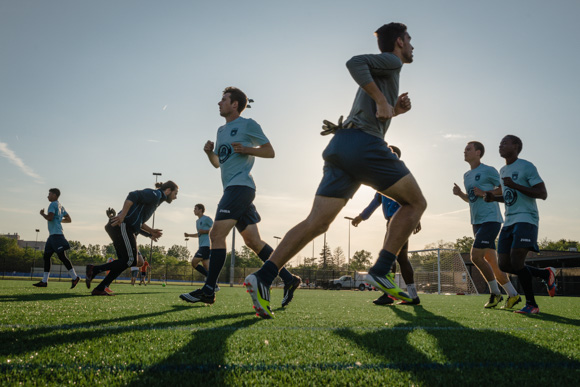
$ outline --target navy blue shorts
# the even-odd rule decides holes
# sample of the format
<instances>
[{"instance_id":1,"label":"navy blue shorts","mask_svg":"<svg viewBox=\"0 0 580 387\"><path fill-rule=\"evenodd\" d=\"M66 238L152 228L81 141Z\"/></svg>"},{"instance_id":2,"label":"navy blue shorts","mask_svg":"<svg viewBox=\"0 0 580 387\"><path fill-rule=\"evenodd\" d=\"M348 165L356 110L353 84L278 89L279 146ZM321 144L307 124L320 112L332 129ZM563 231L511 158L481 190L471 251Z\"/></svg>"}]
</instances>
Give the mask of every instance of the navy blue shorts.
<instances>
[{"instance_id":1,"label":"navy blue shorts","mask_svg":"<svg viewBox=\"0 0 580 387\"><path fill-rule=\"evenodd\" d=\"M472 225L475 238L473 245L473 248L484 249L490 248L495 250L496 248L495 241L500 231L501 227L501 222L486 222L481 224L476 224Z\"/></svg>"},{"instance_id":2,"label":"navy blue shorts","mask_svg":"<svg viewBox=\"0 0 580 387\"><path fill-rule=\"evenodd\" d=\"M256 224L260 222L261 218L256 209L253 203L255 196L255 189L245 186L230 186L225 189L222 198L218 204L217 213L215 217L215 221L232 219L237 220L236 227L240 233L244 231L248 225Z\"/></svg>"},{"instance_id":3,"label":"navy blue shorts","mask_svg":"<svg viewBox=\"0 0 580 387\"><path fill-rule=\"evenodd\" d=\"M210 258L210 247L208 246L201 246L203 247L199 247L198 251L195 253L194 258L202 258L202 260L206 260Z\"/></svg>"},{"instance_id":4,"label":"navy blue shorts","mask_svg":"<svg viewBox=\"0 0 580 387\"><path fill-rule=\"evenodd\" d=\"M68 242L62 234L54 234L50 235L45 244L45 248L44 253L47 254L57 253L70 249L70 246Z\"/></svg>"},{"instance_id":5,"label":"navy blue shorts","mask_svg":"<svg viewBox=\"0 0 580 387\"><path fill-rule=\"evenodd\" d=\"M512 225L503 227L499 236L498 247L498 254L510 254L511 249L526 248L531 251L540 252L537 243L538 228L536 225L528 223L516 223Z\"/></svg>"},{"instance_id":6,"label":"navy blue shorts","mask_svg":"<svg viewBox=\"0 0 580 387\"><path fill-rule=\"evenodd\" d=\"M330 197L351 199L362 183L378 191L382 192L410 173L406 166L391 150L383 139L373 136L358 129L344 129L336 132L323 153L324 164L323 177L315 195Z\"/></svg>"}]
</instances>

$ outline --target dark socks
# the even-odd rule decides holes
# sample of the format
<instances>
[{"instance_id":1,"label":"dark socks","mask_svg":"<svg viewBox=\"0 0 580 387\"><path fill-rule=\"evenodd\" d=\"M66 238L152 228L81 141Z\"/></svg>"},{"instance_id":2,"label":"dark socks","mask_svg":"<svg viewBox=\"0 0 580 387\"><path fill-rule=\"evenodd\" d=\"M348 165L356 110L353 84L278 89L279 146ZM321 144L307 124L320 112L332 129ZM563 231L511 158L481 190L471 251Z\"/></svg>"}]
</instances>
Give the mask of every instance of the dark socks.
<instances>
[{"instance_id":1,"label":"dark socks","mask_svg":"<svg viewBox=\"0 0 580 387\"><path fill-rule=\"evenodd\" d=\"M206 277L208 276L208 272L202 264L198 264L195 268L195 270L196 270L200 273Z\"/></svg>"},{"instance_id":2,"label":"dark socks","mask_svg":"<svg viewBox=\"0 0 580 387\"><path fill-rule=\"evenodd\" d=\"M256 274L264 284L265 286L270 287L275 278L278 276L278 268L274 263L270 261L266 261L261 268Z\"/></svg>"},{"instance_id":3,"label":"dark socks","mask_svg":"<svg viewBox=\"0 0 580 387\"><path fill-rule=\"evenodd\" d=\"M266 262L269 258L273 251L272 247L267 244L266 244L258 254L258 257L264 262ZM278 275L281 277L285 284L290 284L293 280L293 276L288 270L283 267L280 271Z\"/></svg>"},{"instance_id":4,"label":"dark socks","mask_svg":"<svg viewBox=\"0 0 580 387\"><path fill-rule=\"evenodd\" d=\"M226 257L226 249L210 249L210 263L209 272L207 276L205 284L202 289L204 293L210 295L214 293L217 280L222 269L225 263Z\"/></svg>"},{"instance_id":5,"label":"dark socks","mask_svg":"<svg viewBox=\"0 0 580 387\"><path fill-rule=\"evenodd\" d=\"M99 273L103 271L109 270L109 274L105 278L100 284L96 286L96 289L102 291L112 283L123 271L127 269L127 263L119 260L116 260L106 264L98 266L100 270L94 270L97 268L96 266L92 273Z\"/></svg>"},{"instance_id":6,"label":"dark socks","mask_svg":"<svg viewBox=\"0 0 580 387\"><path fill-rule=\"evenodd\" d=\"M532 276L539 278L547 282L549 279L550 272L546 269L542 269L526 265L528 269Z\"/></svg>"},{"instance_id":7,"label":"dark socks","mask_svg":"<svg viewBox=\"0 0 580 387\"><path fill-rule=\"evenodd\" d=\"M535 299L533 290L532 275L528 268L528 266L524 266L523 268L519 270L515 273L518 277L523 288L526 299L526 303L535 306L537 306Z\"/></svg>"},{"instance_id":8,"label":"dark socks","mask_svg":"<svg viewBox=\"0 0 580 387\"><path fill-rule=\"evenodd\" d=\"M382 249L379 254L377 261L369 271L376 275L387 275L390 271L393 265L397 258L395 255L383 249Z\"/></svg>"}]
</instances>

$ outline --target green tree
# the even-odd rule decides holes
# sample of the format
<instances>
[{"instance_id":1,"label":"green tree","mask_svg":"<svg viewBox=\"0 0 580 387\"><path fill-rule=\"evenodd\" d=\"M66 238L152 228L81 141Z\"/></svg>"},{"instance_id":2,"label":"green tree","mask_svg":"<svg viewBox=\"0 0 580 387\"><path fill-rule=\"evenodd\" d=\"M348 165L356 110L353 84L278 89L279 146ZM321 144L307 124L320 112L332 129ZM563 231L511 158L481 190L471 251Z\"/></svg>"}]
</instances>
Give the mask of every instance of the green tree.
<instances>
[{"instance_id":1,"label":"green tree","mask_svg":"<svg viewBox=\"0 0 580 387\"><path fill-rule=\"evenodd\" d=\"M464 237L457 239L455 243L453 248L457 250L461 253L470 253L474 242L474 237L465 236Z\"/></svg>"},{"instance_id":2,"label":"green tree","mask_svg":"<svg viewBox=\"0 0 580 387\"><path fill-rule=\"evenodd\" d=\"M371 266L372 262L372 254L364 249L359 251L355 252L351 258L350 263L349 270L361 271L365 271Z\"/></svg>"},{"instance_id":3,"label":"green tree","mask_svg":"<svg viewBox=\"0 0 580 387\"><path fill-rule=\"evenodd\" d=\"M167 254L169 256L177 258L179 260L184 261L188 261L191 256L191 254L189 250L184 246L175 244L176 245L174 245L168 249Z\"/></svg>"},{"instance_id":4,"label":"green tree","mask_svg":"<svg viewBox=\"0 0 580 387\"><path fill-rule=\"evenodd\" d=\"M235 267L242 267L257 268L261 267L263 263L262 261L253 250L244 245L243 245L240 252L236 251L236 258Z\"/></svg>"},{"instance_id":5,"label":"green tree","mask_svg":"<svg viewBox=\"0 0 580 387\"><path fill-rule=\"evenodd\" d=\"M336 248L335 248L333 253L332 256L332 264L333 268L339 269L343 268L343 267L345 263L345 257L344 252L340 246Z\"/></svg>"},{"instance_id":6,"label":"green tree","mask_svg":"<svg viewBox=\"0 0 580 387\"><path fill-rule=\"evenodd\" d=\"M442 240L439 240L439 241L432 243L429 244L424 247L424 249L454 249L456 245L452 242L446 242Z\"/></svg>"},{"instance_id":7,"label":"green tree","mask_svg":"<svg viewBox=\"0 0 580 387\"><path fill-rule=\"evenodd\" d=\"M332 255L331 250L327 243L326 242L320 253L320 262L319 267L322 269L326 269L330 266L332 259Z\"/></svg>"},{"instance_id":8,"label":"green tree","mask_svg":"<svg viewBox=\"0 0 580 387\"><path fill-rule=\"evenodd\" d=\"M579 250L580 244L578 241L561 239L557 241L552 241L545 238L540 241L539 246L540 250L566 251L570 251L568 250L573 249Z\"/></svg>"}]
</instances>

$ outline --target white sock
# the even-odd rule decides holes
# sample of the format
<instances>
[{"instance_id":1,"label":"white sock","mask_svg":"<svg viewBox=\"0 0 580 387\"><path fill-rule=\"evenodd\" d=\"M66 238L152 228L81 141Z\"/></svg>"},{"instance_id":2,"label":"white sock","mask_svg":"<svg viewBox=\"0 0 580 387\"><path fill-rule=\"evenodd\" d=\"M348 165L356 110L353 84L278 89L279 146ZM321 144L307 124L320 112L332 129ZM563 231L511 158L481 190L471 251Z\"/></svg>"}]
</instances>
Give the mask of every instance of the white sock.
<instances>
[{"instance_id":1,"label":"white sock","mask_svg":"<svg viewBox=\"0 0 580 387\"><path fill-rule=\"evenodd\" d=\"M414 283L412 284L408 284L407 287L407 291L410 297L413 298L413 299L418 297L416 289Z\"/></svg>"},{"instance_id":2,"label":"white sock","mask_svg":"<svg viewBox=\"0 0 580 387\"><path fill-rule=\"evenodd\" d=\"M74 267L69 270L69 274L71 278L72 279L76 279L78 277L74 268Z\"/></svg>"},{"instance_id":3,"label":"white sock","mask_svg":"<svg viewBox=\"0 0 580 387\"><path fill-rule=\"evenodd\" d=\"M506 284L502 285L502 286L510 298L518 295L518 293L511 282L512 281L508 281Z\"/></svg>"},{"instance_id":4,"label":"white sock","mask_svg":"<svg viewBox=\"0 0 580 387\"><path fill-rule=\"evenodd\" d=\"M498 285L497 280L493 279L495 280L489 281L488 282L488 283L491 293L498 295L502 294L501 293L501 292Z\"/></svg>"},{"instance_id":5,"label":"white sock","mask_svg":"<svg viewBox=\"0 0 580 387\"><path fill-rule=\"evenodd\" d=\"M45 272L44 271L43 276L42 282L47 283L48 281L48 279L50 274L49 272Z\"/></svg>"}]
</instances>

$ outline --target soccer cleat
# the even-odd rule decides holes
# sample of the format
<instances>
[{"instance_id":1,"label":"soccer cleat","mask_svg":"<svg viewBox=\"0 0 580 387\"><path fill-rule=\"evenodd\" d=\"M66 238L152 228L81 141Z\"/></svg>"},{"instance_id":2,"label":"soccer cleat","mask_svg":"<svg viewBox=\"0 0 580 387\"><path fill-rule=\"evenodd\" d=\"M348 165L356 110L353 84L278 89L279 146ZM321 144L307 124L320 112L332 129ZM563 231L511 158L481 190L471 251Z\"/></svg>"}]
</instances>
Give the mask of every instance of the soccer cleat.
<instances>
[{"instance_id":1,"label":"soccer cleat","mask_svg":"<svg viewBox=\"0 0 580 387\"><path fill-rule=\"evenodd\" d=\"M285 285L284 288L284 295L282 301L282 307L284 307L288 305L293 299L294 293L295 291L299 286L301 282L301 278L297 276L293 275L293 277L292 281L289 285Z\"/></svg>"},{"instance_id":2,"label":"soccer cleat","mask_svg":"<svg viewBox=\"0 0 580 387\"><path fill-rule=\"evenodd\" d=\"M508 297L505 304L500 308L502 309L511 309L517 304L521 302L521 298L520 295L515 295L517 296Z\"/></svg>"},{"instance_id":3,"label":"soccer cleat","mask_svg":"<svg viewBox=\"0 0 580 387\"><path fill-rule=\"evenodd\" d=\"M96 296L113 296L116 294L106 292L106 291L95 288L91 293L91 295Z\"/></svg>"},{"instance_id":4,"label":"soccer cleat","mask_svg":"<svg viewBox=\"0 0 580 387\"><path fill-rule=\"evenodd\" d=\"M108 294L114 295L114 292L108 287L106 287L105 290L105 292L110 293Z\"/></svg>"},{"instance_id":5,"label":"soccer cleat","mask_svg":"<svg viewBox=\"0 0 580 387\"><path fill-rule=\"evenodd\" d=\"M71 288L69 289L72 289L76 287L79 282L81 278L78 276L77 275L76 279L71 280Z\"/></svg>"},{"instance_id":6,"label":"soccer cleat","mask_svg":"<svg viewBox=\"0 0 580 387\"><path fill-rule=\"evenodd\" d=\"M189 293L180 294L182 295L178 296L183 300L187 302L193 303L202 302L206 304L213 304L215 301L215 293L211 295L208 295L203 292L201 288L196 290Z\"/></svg>"},{"instance_id":7,"label":"soccer cleat","mask_svg":"<svg viewBox=\"0 0 580 387\"><path fill-rule=\"evenodd\" d=\"M411 297L400 288L397 285L394 280L394 276L390 273L385 275L378 275L371 272L373 271L369 271L366 278L369 283L375 287L397 299L404 301L411 302L413 301Z\"/></svg>"},{"instance_id":8,"label":"soccer cleat","mask_svg":"<svg viewBox=\"0 0 580 387\"><path fill-rule=\"evenodd\" d=\"M215 292L219 292L221 290L219 286L219 285L216 284L214 291Z\"/></svg>"},{"instance_id":9,"label":"soccer cleat","mask_svg":"<svg viewBox=\"0 0 580 387\"><path fill-rule=\"evenodd\" d=\"M412 299L412 302L402 301L398 302L398 305L418 305L420 304L420 300L419 297L417 297Z\"/></svg>"},{"instance_id":10,"label":"soccer cleat","mask_svg":"<svg viewBox=\"0 0 580 387\"><path fill-rule=\"evenodd\" d=\"M493 308L497 306L503 299L503 297L501 294L497 295L492 293L490 296L489 300L484 306L484 308Z\"/></svg>"},{"instance_id":11,"label":"soccer cleat","mask_svg":"<svg viewBox=\"0 0 580 387\"><path fill-rule=\"evenodd\" d=\"M376 305L384 305L393 304L394 301L393 300L388 294L385 293L378 298L372 301Z\"/></svg>"},{"instance_id":12,"label":"soccer cleat","mask_svg":"<svg viewBox=\"0 0 580 387\"><path fill-rule=\"evenodd\" d=\"M548 293L550 297L554 297L556 292L556 269L552 267L549 267L545 269L549 271L549 276L548 281L543 281L546 283L547 287Z\"/></svg>"},{"instance_id":13,"label":"soccer cleat","mask_svg":"<svg viewBox=\"0 0 580 387\"><path fill-rule=\"evenodd\" d=\"M47 287L47 283L42 281L39 282L34 284L33 285L33 286L38 287Z\"/></svg>"},{"instance_id":14,"label":"soccer cleat","mask_svg":"<svg viewBox=\"0 0 580 387\"><path fill-rule=\"evenodd\" d=\"M262 283L256 274L251 274L247 276L244 282L244 286L246 286L247 290L251 297L253 302L256 315L265 319L269 319L274 317L274 315L270 308L270 293L269 288Z\"/></svg>"},{"instance_id":15,"label":"soccer cleat","mask_svg":"<svg viewBox=\"0 0 580 387\"><path fill-rule=\"evenodd\" d=\"M539 312L539 308L540 307L529 304L527 304L520 310L513 311L515 312L513 313L526 314L538 314Z\"/></svg>"},{"instance_id":16,"label":"soccer cleat","mask_svg":"<svg viewBox=\"0 0 580 387\"><path fill-rule=\"evenodd\" d=\"M91 286L91 282L94 277L93 271L94 267L94 265L87 265L86 268L86 285L89 290Z\"/></svg>"}]
</instances>

